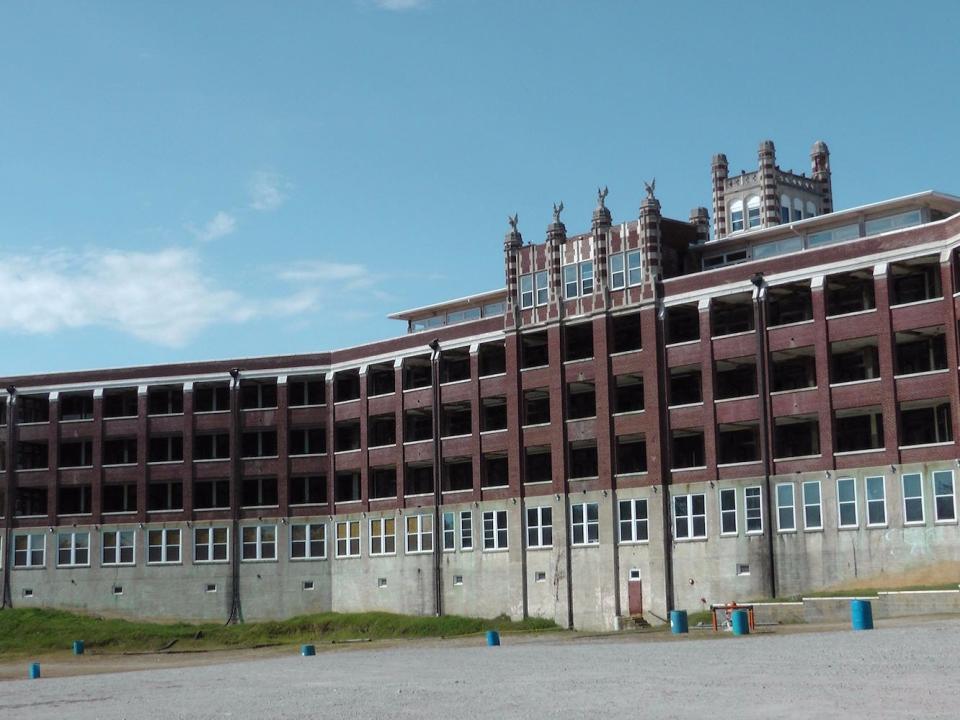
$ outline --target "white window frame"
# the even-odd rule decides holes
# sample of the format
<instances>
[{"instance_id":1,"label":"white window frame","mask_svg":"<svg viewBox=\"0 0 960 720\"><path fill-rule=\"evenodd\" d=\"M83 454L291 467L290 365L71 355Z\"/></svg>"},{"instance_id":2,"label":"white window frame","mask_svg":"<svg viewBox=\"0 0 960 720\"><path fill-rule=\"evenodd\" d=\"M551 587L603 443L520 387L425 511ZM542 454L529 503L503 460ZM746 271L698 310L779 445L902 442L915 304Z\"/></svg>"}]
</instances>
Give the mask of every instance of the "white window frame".
<instances>
[{"instance_id":1,"label":"white window frame","mask_svg":"<svg viewBox=\"0 0 960 720\"><path fill-rule=\"evenodd\" d=\"M957 524L956 494L956 487L954 477L954 472L951 470L934 470L931 475L932 490L933 494L934 514L935 523L940 524ZM937 475L949 475L950 481L950 494L937 492ZM940 508L938 502L939 498L950 498L952 517L944 518L940 518Z\"/></svg>"},{"instance_id":2,"label":"white window frame","mask_svg":"<svg viewBox=\"0 0 960 720\"><path fill-rule=\"evenodd\" d=\"M532 549L553 548L552 535L552 506L543 506L527 507L525 511L527 548ZM531 514L535 521L531 524ZM549 542L544 536L549 535Z\"/></svg>"},{"instance_id":3,"label":"white window frame","mask_svg":"<svg viewBox=\"0 0 960 720\"><path fill-rule=\"evenodd\" d=\"M404 522L405 534L405 553L409 555L429 553L433 552L433 515L425 513L406 515Z\"/></svg>"},{"instance_id":4,"label":"white window frame","mask_svg":"<svg viewBox=\"0 0 960 720\"><path fill-rule=\"evenodd\" d=\"M396 519L392 517L381 517L379 518L370 518L368 522L368 552L371 557L391 556L396 555ZM392 523L393 527L391 533L387 529L388 523Z\"/></svg>"},{"instance_id":5,"label":"white window frame","mask_svg":"<svg viewBox=\"0 0 960 720\"><path fill-rule=\"evenodd\" d=\"M761 200L759 196L750 196L747 200L745 204L746 215L745 213L746 227L750 229L761 227L763 221Z\"/></svg>"},{"instance_id":6,"label":"white window frame","mask_svg":"<svg viewBox=\"0 0 960 720\"><path fill-rule=\"evenodd\" d=\"M837 478L836 485L837 511L838 529L853 529L859 527L859 511L857 497L856 479L851 477ZM855 522L852 524L848 523L844 525L842 518L843 505L848 505L853 502ZM841 501L840 496L840 492L841 484L848 481L851 483L853 488L853 500Z\"/></svg>"},{"instance_id":7,"label":"white window frame","mask_svg":"<svg viewBox=\"0 0 960 720\"><path fill-rule=\"evenodd\" d=\"M519 304L521 309L528 309L533 307L535 302L534 279L533 274L522 274L519 279Z\"/></svg>"},{"instance_id":8,"label":"white window frame","mask_svg":"<svg viewBox=\"0 0 960 720\"><path fill-rule=\"evenodd\" d=\"M230 528L225 526L213 526L209 527L194 527L193 532L193 564L213 564L229 562L230 546L229 538ZM217 547L222 547L224 552L224 558L215 558ZM199 559L198 552L203 547L207 553L207 559ZM221 531L225 534L222 542L216 542L217 531ZM206 540L199 540L199 534L206 533Z\"/></svg>"},{"instance_id":9,"label":"white window frame","mask_svg":"<svg viewBox=\"0 0 960 720\"><path fill-rule=\"evenodd\" d=\"M730 216L730 232L741 232L745 227L745 212L744 203L742 200L738 200L731 203L729 212ZM736 217L739 212L739 221Z\"/></svg>"},{"instance_id":10,"label":"white window frame","mask_svg":"<svg viewBox=\"0 0 960 720\"><path fill-rule=\"evenodd\" d=\"M460 546L461 552L468 551L472 551L474 547L473 538L472 510L464 510L459 513L460 529Z\"/></svg>"},{"instance_id":11,"label":"white window frame","mask_svg":"<svg viewBox=\"0 0 960 720\"><path fill-rule=\"evenodd\" d=\"M709 536L706 515L706 493L692 493L687 494L673 495L671 504L673 517L673 530L676 541L704 540ZM694 513L693 504L696 497L699 497L703 508L703 513ZM686 500L686 514L679 515L677 506L678 500ZM695 526L698 517L703 523L703 534L696 534ZM683 519L688 527L685 534L680 535L678 522Z\"/></svg>"},{"instance_id":12,"label":"white window frame","mask_svg":"<svg viewBox=\"0 0 960 720\"><path fill-rule=\"evenodd\" d=\"M146 534L147 565L182 564L182 531L178 528L159 528L149 529L144 530ZM161 560L150 560L150 550L159 547ZM159 544L151 543L152 535L159 534L160 540ZM177 539L175 543L170 541L170 537L175 533ZM176 557L171 559L172 551L176 550Z\"/></svg>"},{"instance_id":13,"label":"white window frame","mask_svg":"<svg viewBox=\"0 0 960 720\"><path fill-rule=\"evenodd\" d=\"M577 263L562 266L563 289L564 299L569 300L574 299L579 296L580 283L579 278L579 269Z\"/></svg>"},{"instance_id":14,"label":"white window frame","mask_svg":"<svg viewBox=\"0 0 960 720\"><path fill-rule=\"evenodd\" d=\"M442 550L445 552L454 552L456 548L457 525L456 524L456 513L452 511L444 511L441 518L442 524Z\"/></svg>"},{"instance_id":15,"label":"white window frame","mask_svg":"<svg viewBox=\"0 0 960 720\"><path fill-rule=\"evenodd\" d=\"M90 533L85 531L68 531L57 533L57 567L90 567ZM68 554L68 562L61 562L61 553L65 550ZM65 548L60 545L63 538L69 538L69 545ZM83 552L87 553L85 561L78 561L78 554ZM77 541L81 537L85 538L85 546L81 547Z\"/></svg>"},{"instance_id":16,"label":"white window frame","mask_svg":"<svg viewBox=\"0 0 960 720\"><path fill-rule=\"evenodd\" d=\"M868 476L864 478L864 487L866 507L866 513L867 527L871 527L878 528L887 526L887 512L886 497L885 478L882 476ZM871 499L870 494L871 481L879 480L882 493L880 499ZM879 503L882 511L882 522L874 522L871 517L871 506Z\"/></svg>"},{"instance_id":17,"label":"white window frame","mask_svg":"<svg viewBox=\"0 0 960 720\"><path fill-rule=\"evenodd\" d=\"M137 533L133 530L118 530L105 530L101 532L101 566L107 567L124 566L131 566L136 564L136 537ZM107 561L105 557L107 549L112 550L115 554L115 560L111 562ZM131 560L127 561L122 561L123 551L129 548ZM107 542L107 535L112 535L112 542ZM124 544L125 535L129 540L129 544Z\"/></svg>"},{"instance_id":18,"label":"white window frame","mask_svg":"<svg viewBox=\"0 0 960 720\"><path fill-rule=\"evenodd\" d=\"M737 504L737 488L718 488L718 503L720 522L720 533L721 537L738 535ZM732 507L724 508L724 498L732 498L733 502ZM733 526L733 530L725 529L725 522L732 519Z\"/></svg>"},{"instance_id":19,"label":"white window frame","mask_svg":"<svg viewBox=\"0 0 960 720\"><path fill-rule=\"evenodd\" d=\"M925 500L923 486L923 477L922 473L905 473L901 475L901 486L903 502L903 524L906 526L917 526L925 524ZM915 501L919 500L919 506L921 511L919 520L908 520L907 502L911 500ZM918 479L917 485L919 490L919 495L908 495L906 484L908 478L914 478Z\"/></svg>"},{"instance_id":20,"label":"white window frame","mask_svg":"<svg viewBox=\"0 0 960 720\"><path fill-rule=\"evenodd\" d=\"M625 262L627 277L627 286L639 286L643 282L642 269L642 256L640 250L633 250L625 253Z\"/></svg>"},{"instance_id":21,"label":"white window frame","mask_svg":"<svg viewBox=\"0 0 960 720\"><path fill-rule=\"evenodd\" d=\"M277 525L261 524L259 525L250 525L241 527L241 562L276 562L278 558L278 546ZM264 537L265 531L273 531L273 540ZM255 552L253 557L247 557L247 550L252 546ZM252 541L247 539L250 530L254 530ZM272 544L272 556L267 550Z\"/></svg>"},{"instance_id":22,"label":"white window frame","mask_svg":"<svg viewBox=\"0 0 960 720\"><path fill-rule=\"evenodd\" d=\"M749 486L744 489L745 535L762 535L764 531L764 517L763 494L761 486ZM759 521L759 528L751 528L751 521ZM751 500L756 500L756 507L751 507Z\"/></svg>"},{"instance_id":23,"label":"white window frame","mask_svg":"<svg viewBox=\"0 0 960 720\"><path fill-rule=\"evenodd\" d=\"M609 264L610 290L619 290L625 288L627 279L624 253L614 253L609 256ZM616 279L619 275L619 281Z\"/></svg>"},{"instance_id":24,"label":"white window frame","mask_svg":"<svg viewBox=\"0 0 960 720\"><path fill-rule=\"evenodd\" d=\"M534 301L536 306L544 306L548 304L549 300L549 273L545 270L534 272Z\"/></svg>"},{"instance_id":25,"label":"white window frame","mask_svg":"<svg viewBox=\"0 0 960 720\"><path fill-rule=\"evenodd\" d=\"M288 544L290 560L296 562L318 560L327 560L327 547L326 522L317 523L294 523L290 525ZM303 544L303 554L298 555L294 553L294 544ZM302 527L303 540L294 538L295 530L299 533ZM313 545L320 542L320 553L314 553ZM320 537L319 541L313 537L315 531L319 531Z\"/></svg>"},{"instance_id":26,"label":"white window frame","mask_svg":"<svg viewBox=\"0 0 960 720\"><path fill-rule=\"evenodd\" d=\"M14 568L37 568L46 566L46 535L40 531L33 533L22 533L14 535ZM21 538L25 538L26 546L24 549L17 549L18 542ZM25 553L25 562L18 562L17 555ZM34 562L34 554L40 552L40 563ZM40 547L35 546L39 543Z\"/></svg>"},{"instance_id":27,"label":"white window frame","mask_svg":"<svg viewBox=\"0 0 960 720\"><path fill-rule=\"evenodd\" d=\"M802 483L802 496L804 511L804 531L823 531L822 491L821 482L818 480L806 481ZM817 496L816 502L807 502L806 486L816 486ZM809 508L813 508L817 508L818 524L810 524L807 512Z\"/></svg>"},{"instance_id":28,"label":"white window frame","mask_svg":"<svg viewBox=\"0 0 960 720\"><path fill-rule=\"evenodd\" d=\"M580 292L581 296L585 296L592 295L595 287L594 278L594 264L592 260L587 260L579 263L580 285Z\"/></svg>"},{"instance_id":29,"label":"white window frame","mask_svg":"<svg viewBox=\"0 0 960 720\"><path fill-rule=\"evenodd\" d=\"M618 540L620 544L644 544L649 542L649 514L647 498L633 498L618 501ZM623 536L625 526L628 531L627 537ZM640 537L640 528L644 537ZM624 511L625 505L627 510L625 515ZM642 517L639 509L642 508Z\"/></svg>"},{"instance_id":30,"label":"white window frame","mask_svg":"<svg viewBox=\"0 0 960 720\"><path fill-rule=\"evenodd\" d=\"M509 545L508 532L508 516L506 510L485 510L482 515L483 529L483 552L490 552L507 550Z\"/></svg>"},{"instance_id":31,"label":"white window frame","mask_svg":"<svg viewBox=\"0 0 960 720\"><path fill-rule=\"evenodd\" d=\"M775 494L777 510L777 529L778 533L796 532L797 528L796 519L796 496L794 483L789 482L787 483L778 483L775 487ZM782 502L781 489L785 488L789 488L790 496L789 503ZM786 527L782 519L783 511L789 509L790 515L790 525Z\"/></svg>"},{"instance_id":32,"label":"white window frame","mask_svg":"<svg viewBox=\"0 0 960 720\"><path fill-rule=\"evenodd\" d=\"M585 547L596 546L600 544L599 535L599 503L595 502L571 503L571 545L575 547ZM576 521L576 510L580 510L581 519ZM595 513L595 519L590 519L591 508ZM576 540L579 532L580 540Z\"/></svg>"},{"instance_id":33,"label":"white window frame","mask_svg":"<svg viewBox=\"0 0 960 720\"><path fill-rule=\"evenodd\" d=\"M361 556L361 539L360 520L344 520L336 522L335 527L336 558L356 558ZM341 538L341 527L344 531L344 535Z\"/></svg>"}]
</instances>

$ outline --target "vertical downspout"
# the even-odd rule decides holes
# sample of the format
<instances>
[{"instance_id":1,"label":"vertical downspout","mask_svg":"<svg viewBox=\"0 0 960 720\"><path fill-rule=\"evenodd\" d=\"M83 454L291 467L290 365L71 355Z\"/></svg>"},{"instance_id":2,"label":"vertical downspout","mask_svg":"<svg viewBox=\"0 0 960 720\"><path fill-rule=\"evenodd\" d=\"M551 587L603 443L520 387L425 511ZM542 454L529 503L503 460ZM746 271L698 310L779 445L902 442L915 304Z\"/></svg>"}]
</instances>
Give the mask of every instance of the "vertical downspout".
<instances>
[{"instance_id":1,"label":"vertical downspout","mask_svg":"<svg viewBox=\"0 0 960 720\"><path fill-rule=\"evenodd\" d=\"M658 392L658 418L661 467L661 507L664 568L664 592L665 606L667 613L674 609L675 597L673 563L673 527L668 484L672 462L671 452L669 412L665 390L665 380L667 369L667 361L665 323L666 309L661 298L656 305L656 336L655 341L658 354L658 376L657 380Z\"/></svg>"},{"instance_id":2,"label":"vertical downspout","mask_svg":"<svg viewBox=\"0 0 960 720\"><path fill-rule=\"evenodd\" d=\"M756 288L753 294L756 347L757 386L760 405L759 415L760 419L760 446L764 480L764 491L766 495L767 522L766 535L770 577L769 586L771 599L777 597L776 569L773 537L774 501L771 490L771 464L769 442L770 426L769 422L765 335L766 329L766 315L765 308L766 290L763 275L758 272L750 279Z\"/></svg>"},{"instance_id":3,"label":"vertical downspout","mask_svg":"<svg viewBox=\"0 0 960 720\"><path fill-rule=\"evenodd\" d=\"M432 411L434 516L433 571L434 611L436 616L442 616L442 554L443 532L441 508L442 495L441 490L441 465L440 380L439 376L441 356L439 340L435 339L429 345L432 351L431 359L432 367L431 387L432 393Z\"/></svg>"},{"instance_id":4,"label":"vertical downspout","mask_svg":"<svg viewBox=\"0 0 960 720\"><path fill-rule=\"evenodd\" d=\"M230 369L231 381L231 415L230 430L232 451L230 465L231 549L231 607L227 621L228 625L243 622L240 592L240 558L242 545L240 536L239 519L241 496L241 469L240 458L241 454L240 433L239 369Z\"/></svg>"},{"instance_id":5,"label":"vertical downspout","mask_svg":"<svg viewBox=\"0 0 960 720\"><path fill-rule=\"evenodd\" d=\"M0 608L13 608L10 574L12 553L11 548L13 521L15 506L15 476L16 454L15 448L16 436L16 389L12 385L7 388L7 421L5 489L4 494L4 533L2 549L5 555L2 562L2 600Z\"/></svg>"}]
</instances>

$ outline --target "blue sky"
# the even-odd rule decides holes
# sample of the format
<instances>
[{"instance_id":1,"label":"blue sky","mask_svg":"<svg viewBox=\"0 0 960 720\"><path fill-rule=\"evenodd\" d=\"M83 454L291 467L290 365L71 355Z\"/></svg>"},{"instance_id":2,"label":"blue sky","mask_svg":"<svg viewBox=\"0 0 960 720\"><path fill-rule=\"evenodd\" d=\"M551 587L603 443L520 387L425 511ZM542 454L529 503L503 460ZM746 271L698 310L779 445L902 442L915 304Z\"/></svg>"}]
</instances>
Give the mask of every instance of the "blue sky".
<instances>
[{"instance_id":1,"label":"blue sky","mask_svg":"<svg viewBox=\"0 0 960 720\"><path fill-rule=\"evenodd\" d=\"M955 87L960 61L960 4L943 3L674 3L462 0L327 0L320 2L73 2L8 2L0 13L0 374L301 352L344 347L404 332L387 313L503 286L502 243L507 214L518 211L525 240L542 242L552 203L563 199L569 232L587 229L598 184L609 185L615 221L635 218L645 180L655 176L665 214L685 219L691 207L710 203L709 164L712 153L726 152L733 172L754 167L759 140L774 139L781 167L808 170L810 144L822 137L831 147L836 207L840 208L932 188L960 194L960 97Z\"/></svg>"}]
</instances>

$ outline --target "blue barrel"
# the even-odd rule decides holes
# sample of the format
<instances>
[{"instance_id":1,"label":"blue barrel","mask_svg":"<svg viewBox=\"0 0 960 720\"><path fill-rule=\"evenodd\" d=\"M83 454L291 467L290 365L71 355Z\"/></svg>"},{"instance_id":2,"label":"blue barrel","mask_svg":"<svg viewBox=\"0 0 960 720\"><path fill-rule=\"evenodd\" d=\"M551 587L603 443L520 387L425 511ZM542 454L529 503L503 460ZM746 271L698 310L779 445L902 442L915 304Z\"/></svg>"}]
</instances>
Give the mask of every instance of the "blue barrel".
<instances>
[{"instance_id":1,"label":"blue barrel","mask_svg":"<svg viewBox=\"0 0 960 720\"><path fill-rule=\"evenodd\" d=\"M731 615L731 621L732 631L734 635L744 635L749 634L749 614L747 610L734 610Z\"/></svg>"},{"instance_id":2,"label":"blue barrel","mask_svg":"<svg viewBox=\"0 0 960 720\"><path fill-rule=\"evenodd\" d=\"M30 665L29 670L29 679L38 679L41 677L40 664L35 662Z\"/></svg>"},{"instance_id":3,"label":"blue barrel","mask_svg":"<svg viewBox=\"0 0 960 720\"><path fill-rule=\"evenodd\" d=\"M85 644L83 640L74 640L72 646L74 655L83 655L85 651Z\"/></svg>"},{"instance_id":4,"label":"blue barrel","mask_svg":"<svg viewBox=\"0 0 960 720\"><path fill-rule=\"evenodd\" d=\"M688 619L687 612L683 610L675 610L670 612L670 622L671 632L674 634L684 634L688 633Z\"/></svg>"},{"instance_id":5,"label":"blue barrel","mask_svg":"<svg viewBox=\"0 0 960 720\"><path fill-rule=\"evenodd\" d=\"M491 647L500 646L500 637L498 632L493 630L489 630L486 634L487 645Z\"/></svg>"},{"instance_id":6,"label":"blue barrel","mask_svg":"<svg viewBox=\"0 0 960 720\"><path fill-rule=\"evenodd\" d=\"M851 601L851 621L853 630L868 630L873 629L872 607L870 601L855 599Z\"/></svg>"},{"instance_id":7,"label":"blue barrel","mask_svg":"<svg viewBox=\"0 0 960 720\"><path fill-rule=\"evenodd\" d=\"M305 657L315 656L316 653L315 646L311 644L306 644L301 646L301 655Z\"/></svg>"}]
</instances>

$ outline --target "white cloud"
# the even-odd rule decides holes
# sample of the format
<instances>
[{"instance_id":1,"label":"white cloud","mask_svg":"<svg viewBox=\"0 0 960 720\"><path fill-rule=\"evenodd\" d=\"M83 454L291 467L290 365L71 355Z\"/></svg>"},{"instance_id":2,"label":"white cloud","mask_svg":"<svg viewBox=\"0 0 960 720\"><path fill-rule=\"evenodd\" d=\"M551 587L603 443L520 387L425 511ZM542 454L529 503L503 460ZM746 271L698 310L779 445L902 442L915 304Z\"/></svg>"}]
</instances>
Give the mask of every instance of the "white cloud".
<instances>
[{"instance_id":1,"label":"white cloud","mask_svg":"<svg viewBox=\"0 0 960 720\"><path fill-rule=\"evenodd\" d=\"M379 8L391 11L401 11L418 9L426 6L428 0L373 0L374 4Z\"/></svg>"},{"instance_id":2,"label":"white cloud","mask_svg":"<svg viewBox=\"0 0 960 720\"><path fill-rule=\"evenodd\" d=\"M257 171L252 177L249 185L250 207L258 211L273 211L280 207L286 199L285 190L289 188L289 184L279 174L266 171Z\"/></svg>"},{"instance_id":3,"label":"white cloud","mask_svg":"<svg viewBox=\"0 0 960 720\"><path fill-rule=\"evenodd\" d=\"M236 219L230 214L224 211L219 211L206 224L203 228L187 227L200 242L209 242L226 236L231 234L236 230L237 224Z\"/></svg>"},{"instance_id":4,"label":"white cloud","mask_svg":"<svg viewBox=\"0 0 960 720\"><path fill-rule=\"evenodd\" d=\"M322 261L302 261L292 269L282 271L279 275L281 279L292 282L331 283L345 284L349 287L360 287L371 284L375 279L367 268L360 264L345 263Z\"/></svg>"}]
</instances>

